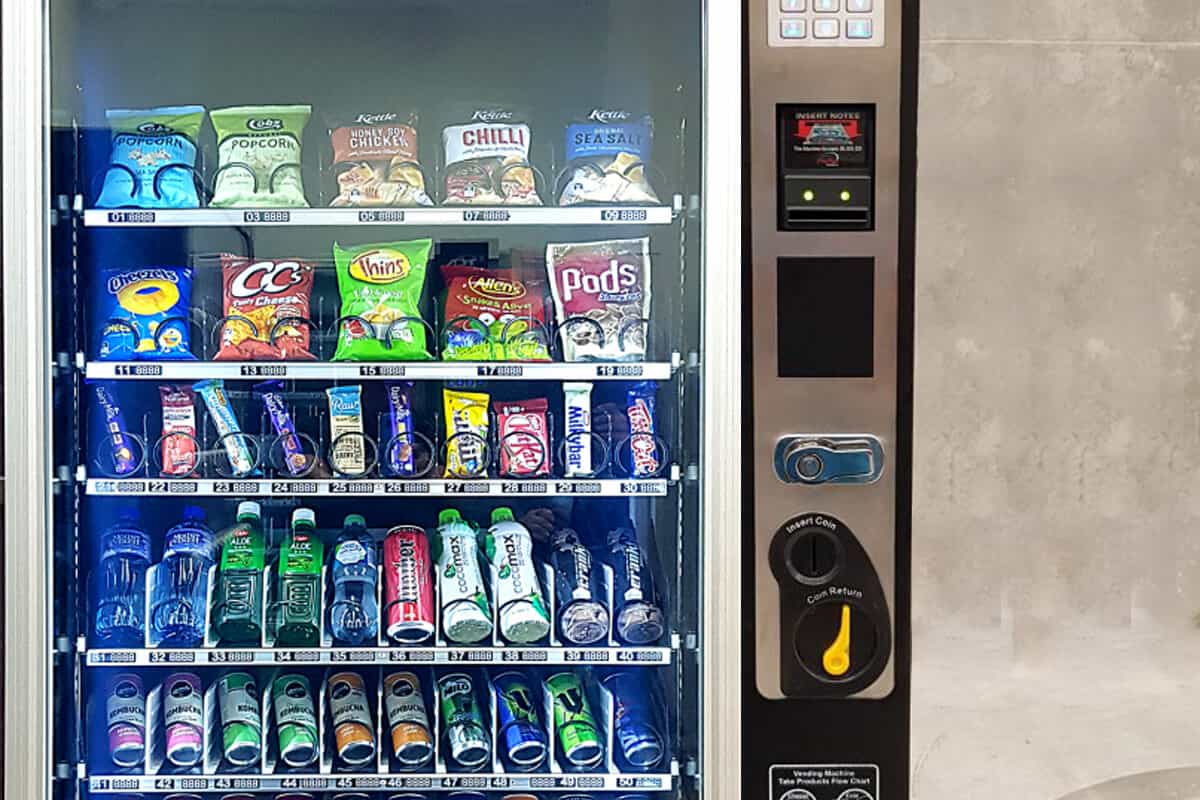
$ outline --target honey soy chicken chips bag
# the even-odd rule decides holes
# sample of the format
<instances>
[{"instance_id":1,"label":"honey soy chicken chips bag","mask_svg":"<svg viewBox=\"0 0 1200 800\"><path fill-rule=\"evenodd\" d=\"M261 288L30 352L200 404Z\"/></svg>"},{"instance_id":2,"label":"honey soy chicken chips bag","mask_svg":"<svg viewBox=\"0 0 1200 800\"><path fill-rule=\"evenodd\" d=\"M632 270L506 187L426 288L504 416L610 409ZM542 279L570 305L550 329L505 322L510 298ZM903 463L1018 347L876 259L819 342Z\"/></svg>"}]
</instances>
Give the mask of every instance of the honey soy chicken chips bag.
<instances>
[{"instance_id":1,"label":"honey soy chicken chips bag","mask_svg":"<svg viewBox=\"0 0 1200 800\"><path fill-rule=\"evenodd\" d=\"M432 201L426 192L425 177L418 158L417 131L417 114L392 111L374 111L351 114L332 120L330 133L338 193L331 203L331 207L391 207L432 206Z\"/></svg>"},{"instance_id":2,"label":"honey soy chicken chips bag","mask_svg":"<svg viewBox=\"0 0 1200 800\"><path fill-rule=\"evenodd\" d=\"M365 245L347 248L334 244L334 255L341 304L335 361L399 361L428 359L427 330L421 316L420 305L432 240L421 240Z\"/></svg>"},{"instance_id":3,"label":"honey soy chicken chips bag","mask_svg":"<svg viewBox=\"0 0 1200 800\"><path fill-rule=\"evenodd\" d=\"M303 186L301 163L302 134L311 114L311 107L307 105L279 106L246 106L212 110L210 117L217 136L219 164L214 180L214 195L210 203L212 207L256 208L308 207Z\"/></svg>"}]
</instances>

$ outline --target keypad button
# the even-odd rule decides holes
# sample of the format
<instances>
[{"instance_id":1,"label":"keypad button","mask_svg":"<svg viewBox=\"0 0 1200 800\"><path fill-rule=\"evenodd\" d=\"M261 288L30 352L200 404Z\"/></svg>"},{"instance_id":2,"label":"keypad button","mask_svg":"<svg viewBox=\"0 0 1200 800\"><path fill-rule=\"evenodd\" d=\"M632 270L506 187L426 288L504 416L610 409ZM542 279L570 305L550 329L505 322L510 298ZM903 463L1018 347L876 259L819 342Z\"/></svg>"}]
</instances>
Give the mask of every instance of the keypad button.
<instances>
[{"instance_id":1,"label":"keypad button","mask_svg":"<svg viewBox=\"0 0 1200 800\"><path fill-rule=\"evenodd\" d=\"M873 11L873 0L846 0L846 10L851 13L869 13Z\"/></svg>"},{"instance_id":2,"label":"keypad button","mask_svg":"<svg viewBox=\"0 0 1200 800\"><path fill-rule=\"evenodd\" d=\"M819 39L834 39L838 38L840 31L840 25L837 19L822 18L814 20L813 27L813 37Z\"/></svg>"},{"instance_id":3,"label":"keypad button","mask_svg":"<svg viewBox=\"0 0 1200 800\"><path fill-rule=\"evenodd\" d=\"M873 32L873 25L871 20L856 19L847 21L847 26L846 35L848 39L853 39L860 40L872 38Z\"/></svg>"},{"instance_id":4,"label":"keypad button","mask_svg":"<svg viewBox=\"0 0 1200 800\"><path fill-rule=\"evenodd\" d=\"M802 12L806 11L807 0L780 0L780 7L781 11L787 13Z\"/></svg>"},{"instance_id":5,"label":"keypad button","mask_svg":"<svg viewBox=\"0 0 1200 800\"><path fill-rule=\"evenodd\" d=\"M781 24L781 38L786 39L801 39L806 38L807 34L806 21L802 20L784 20Z\"/></svg>"},{"instance_id":6,"label":"keypad button","mask_svg":"<svg viewBox=\"0 0 1200 800\"><path fill-rule=\"evenodd\" d=\"M840 0L813 0L813 8L814 12L823 13L834 13L840 11Z\"/></svg>"}]
</instances>

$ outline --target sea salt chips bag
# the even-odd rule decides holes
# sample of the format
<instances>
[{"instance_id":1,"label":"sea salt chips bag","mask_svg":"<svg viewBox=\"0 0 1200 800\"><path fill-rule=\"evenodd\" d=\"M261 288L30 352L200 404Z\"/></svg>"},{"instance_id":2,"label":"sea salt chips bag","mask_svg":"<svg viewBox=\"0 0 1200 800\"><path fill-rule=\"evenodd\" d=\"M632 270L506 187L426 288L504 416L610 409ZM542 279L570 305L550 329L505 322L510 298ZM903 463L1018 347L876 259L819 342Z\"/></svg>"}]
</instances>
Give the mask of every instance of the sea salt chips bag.
<instances>
[{"instance_id":1,"label":"sea salt chips bag","mask_svg":"<svg viewBox=\"0 0 1200 800\"><path fill-rule=\"evenodd\" d=\"M432 201L426 192L425 177L418 159L417 114L384 110L356 113L333 119L330 128L337 192L330 207L388 206L392 207L431 206Z\"/></svg>"},{"instance_id":2,"label":"sea salt chips bag","mask_svg":"<svg viewBox=\"0 0 1200 800\"><path fill-rule=\"evenodd\" d=\"M191 105L140 110L110 109L104 113L112 131L112 148L101 191L96 203L97 208L195 208L200 205L196 181L197 141L205 110L203 106Z\"/></svg>"},{"instance_id":3,"label":"sea salt chips bag","mask_svg":"<svg viewBox=\"0 0 1200 800\"><path fill-rule=\"evenodd\" d=\"M650 265L649 237L576 243L547 244L546 262L565 361L634 361L644 359L650 303Z\"/></svg>"},{"instance_id":4,"label":"sea salt chips bag","mask_svg":"<svg viewBox=\"0 0 1200 800\"><path fill-rule=\"evenodd\" d=\"M542 205L530 160L531 128L513 108L488 107L474 110L465 121L448 125L442 130L445 205Z\"/></svg>"},{"instance_id":5,"label":"sea salt chips bag","mask_svg":"<svg viewBox=\"0 0 1200 800\"><path fill-rule=\"evenodd\" d=\"M396 361L428 359L426 324L421 317L420 304L432 242L429 238L411 241L364 245L347 248L334 244L334 256L341 302L334 361Z\"/></svg>"},{"instance_id":6,"label":"sea salt chips bag","mask_svg":"<svg viewBox=\"0 0 1200 800\"><path fill-rule=\"evenodd\" d=\"M218 142L218 167L214 180L214 195L209 204L214 207L281 208L308 206L303 187L301 163L302 134L311 114L311 107L307 105L233 107L211 111L211 118Z\"/></svg>"},{"instance_id":7,"label":"sea salt chips bag","mask_svg":"<svg viewBox=\"0 0 1200 800\"><path fill-rule=\"evenodd\" d=\"M652 118L623 109L593 108L580 119L566 125L565 155L568 165L559 181L558 204L564 206L586 203L619 204L651 204L659 201L646 176L646 165L650 162L653 133Z\"/></svg>"}]
</instances>

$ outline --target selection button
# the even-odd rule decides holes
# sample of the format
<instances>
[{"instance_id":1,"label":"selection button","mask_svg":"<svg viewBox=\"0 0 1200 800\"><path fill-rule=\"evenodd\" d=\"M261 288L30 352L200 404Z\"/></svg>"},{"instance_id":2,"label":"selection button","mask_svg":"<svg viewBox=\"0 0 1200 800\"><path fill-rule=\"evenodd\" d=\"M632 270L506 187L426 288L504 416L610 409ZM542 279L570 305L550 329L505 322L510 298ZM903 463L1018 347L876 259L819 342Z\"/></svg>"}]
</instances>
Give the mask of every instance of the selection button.
<instances>
[{"instance_id":1,"label":"selection button","mask_svg":"<svg viewBox=\"0 0 1200 800\"><path fill-rule=\"evenodd\" d=\"M852 19L847 21L847 39L862 40L871 39L873 35L873 24L871 20L867 19Z\"/></svg>"},{"instance_id":2,"label":"selection button","mask_svg":"<svg viewBox=\"0 0 1200 800\"><path fill-rule=\"evenodd\" d=\"M871 13L874 9L874 5L873 0L846 0L846 8L849 13Z\"/></svg>"},{"instance_id":3,"label":"selection button","mask_svg":"<svg viewBox=\"0 0 1200 800\"><path fill-rule=\"evenodd\" d=\"M787 13L794 13L806 11L807 4L807 0L780 0L780 11Z\"/></svg>"},{"instance_id":4,"label":"selection button","mask_svg":"<svg viewBox=\"0 0 1200 800\"><path fill-rule=\"evenodd\" d=\"M807 28L805 20L801 19L799 20L785 20L781 22L780 36L784 39L804 39L807 35Z\"/></svg>"},{"instance_id":5,"label":"selection button","mask_svg":"<svg viewBox=\"0 0 1200 800\"><path fill-rule=\"evenodd\" d=\"M825 18L815 19L813 26L813 37L819 39L835 39L839 37L840 33L840 21L837 19Z\"/></svg>"}]
</instances>

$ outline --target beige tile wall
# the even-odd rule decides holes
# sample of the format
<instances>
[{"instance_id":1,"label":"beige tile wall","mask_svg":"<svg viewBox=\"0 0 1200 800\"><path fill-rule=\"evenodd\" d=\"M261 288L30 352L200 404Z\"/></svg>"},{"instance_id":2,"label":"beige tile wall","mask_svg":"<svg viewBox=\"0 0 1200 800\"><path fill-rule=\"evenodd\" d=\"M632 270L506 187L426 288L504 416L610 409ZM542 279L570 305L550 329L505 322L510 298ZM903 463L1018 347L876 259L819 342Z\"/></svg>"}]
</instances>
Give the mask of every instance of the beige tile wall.
<instances>
[{"instance_id":1,"label":"beige tile wall","mask_svg":"<svg viewBox=\"0 0 1200 800\"><path fill-rule=\"evenodd\" d=\"M915 597L914 796L917 800L1049 799L1118 776L1200 762L1200 362L1200 2L1192 0L923 0L919 206Z\"/></svg>"}]
</instances>

